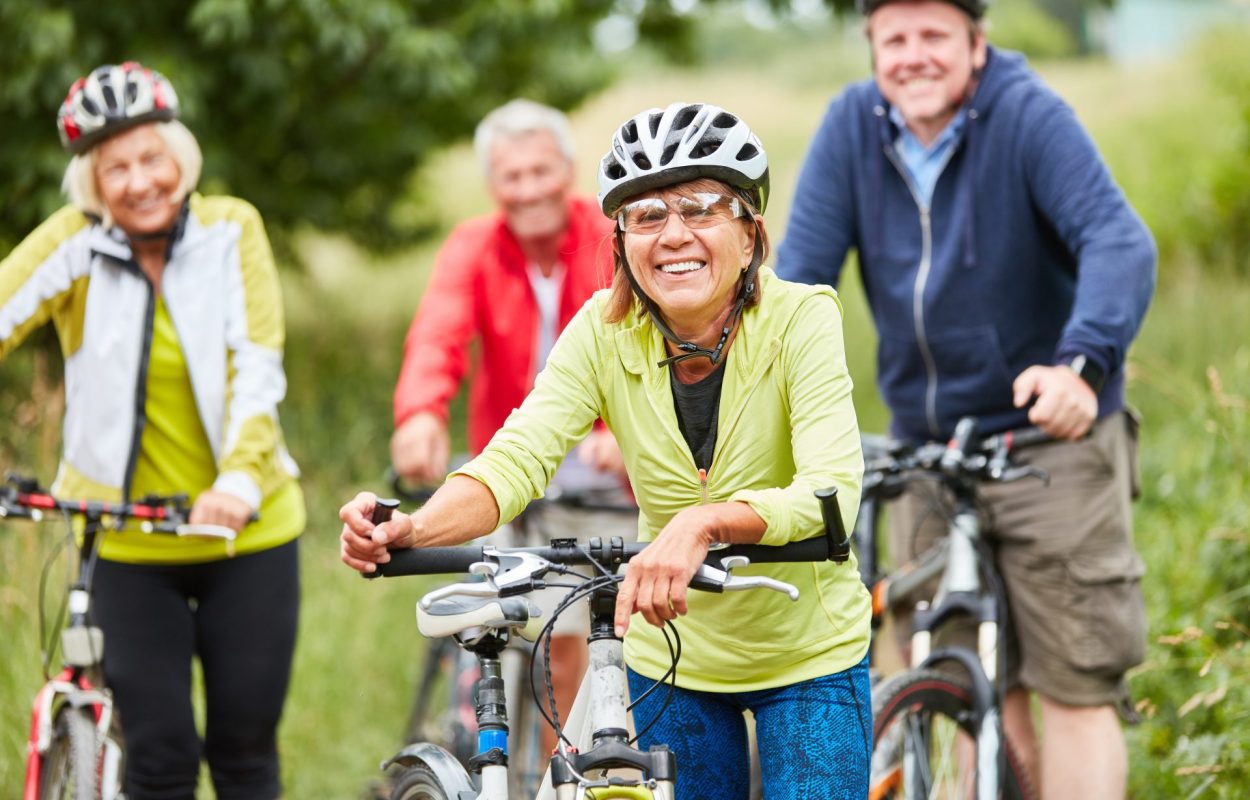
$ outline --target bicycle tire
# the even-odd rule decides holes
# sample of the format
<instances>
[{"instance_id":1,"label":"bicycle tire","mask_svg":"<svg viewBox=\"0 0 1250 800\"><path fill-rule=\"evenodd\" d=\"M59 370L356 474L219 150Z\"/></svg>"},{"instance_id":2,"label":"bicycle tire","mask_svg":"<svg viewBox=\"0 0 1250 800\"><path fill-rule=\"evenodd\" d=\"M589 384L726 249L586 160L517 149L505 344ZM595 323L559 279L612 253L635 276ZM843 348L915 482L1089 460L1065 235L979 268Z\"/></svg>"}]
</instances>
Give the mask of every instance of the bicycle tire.
<instances>
[{"instance_id":1,"label":"bicycle tire","mask_svg":"<svg viewBox=\"0 0 1250 800\"><path fill-rule=\"evenodd\" d=\"M90 708L78 708L65 704L56 712L53 724L53 735L48 749L43 758L40 771L39 800L98 800L99 742L95 721Z\"/></svg>"},{"instance_id":2,"label":"bicycle tire","mask_svg":"<svg viewBox=\"0 0 1250 800\"><path fill-rule=\"evenodd\" d=\"M477 674L477 662L465 654L449 639L431 640L406 726L405 739L408 744L425 741L441 745L465 765L477 751L477 737L476 722L473 716L474 705L473 688Z\"/></svg>"},{"instance_id":3,"label":"bicycle tire","mask_svg":"<svg viewBox=\"0 0 1250 800\"><path fill-rule=\"evenodd\" d=\"M967 796L971 778L966 768L970 759L956 754L955 745L959 730L974 737L976 722L968 686L943 672L928 669L903 673L882 682L873 692L874 746L871 765L870 800L912 800ZM1001 776L999 797L1003 800L1033 800L1032 787L1010 742L1003 738L1006 766ZM915 786L904 786L902 759L905 753L922 755L915 762Z\"/></svg>"},{"instance_id":4,"label":"bicycle tire","mask_svg":"<svg viewBox=\"0 0 1250 800\"><path fill-rule=\"evenodd\" d=\"M439 780L433 771L423 764L418 764L407 768L397 777L390 795L390 800L459 800L450 795Z\"/></svg>"}]
</instances>

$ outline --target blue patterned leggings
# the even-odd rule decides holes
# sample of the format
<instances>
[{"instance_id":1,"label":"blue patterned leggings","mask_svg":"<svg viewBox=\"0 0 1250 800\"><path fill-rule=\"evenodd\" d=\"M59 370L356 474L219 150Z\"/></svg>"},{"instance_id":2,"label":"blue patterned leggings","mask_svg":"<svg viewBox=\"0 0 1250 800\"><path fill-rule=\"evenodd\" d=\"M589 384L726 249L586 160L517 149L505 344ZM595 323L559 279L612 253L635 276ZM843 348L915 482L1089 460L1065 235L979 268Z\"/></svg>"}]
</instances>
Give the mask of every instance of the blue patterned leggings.
<instances>
[{"instance_id":1,"label":"blue patterned leggings","mask_svg":"<svg viewBox=\"0 0 1250 800\"><path fill-rule=\"evenodd\" d=\"M736 693L712 693L675 689L671 703L661 711L668 690L661 686L634 709L634 719L640 728L661 713L661 717L639 742L643 750L656 743L667 744L677 756L676 800L747 800L749 789L748 738L743 712L749 709L755 717L764 795L767 800L862 800L867 797L872 726L867 660L846 671L775 689ZM629 669L628 673L631 695L638 698L653 682Z\"/></svg>"}]
</instances>

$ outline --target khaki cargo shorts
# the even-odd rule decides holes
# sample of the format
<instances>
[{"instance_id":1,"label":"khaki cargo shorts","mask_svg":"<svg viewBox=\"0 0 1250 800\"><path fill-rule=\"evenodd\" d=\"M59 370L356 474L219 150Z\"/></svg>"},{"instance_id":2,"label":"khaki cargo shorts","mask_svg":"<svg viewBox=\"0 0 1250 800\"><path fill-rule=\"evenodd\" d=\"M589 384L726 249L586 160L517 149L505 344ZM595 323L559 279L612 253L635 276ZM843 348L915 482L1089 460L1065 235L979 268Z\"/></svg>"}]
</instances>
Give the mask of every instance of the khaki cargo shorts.
<instances>
[{"instance_id":1,"label":"khaki cargo shorts","mask_svg":"<svg viewBox=\"0 0 1250 800\"><path fill-rule=\"evenodd\" d=\"M1137 420L1131 411L1120 411L1097 422L1090 436L1080 442L1050 444L1020 450L1014 460L1046 470L1049 484L1033 478L982 487L982 535L991 548L1008 596L1007 678L1010 685L1022 686L1060 703L1075 706L1122 705L1128 696L1124 673L1144 659L1146 620L1140 581L1145 569L1132 541L1130 503L1139 494L1137 471ZM889 508L892 552L908 558L923 551L946 532L946 516L940 504L951 502L932 484L918 483ZM900 620L900 636L909 631L909 622Z\"/></svg>"}]
</instances>

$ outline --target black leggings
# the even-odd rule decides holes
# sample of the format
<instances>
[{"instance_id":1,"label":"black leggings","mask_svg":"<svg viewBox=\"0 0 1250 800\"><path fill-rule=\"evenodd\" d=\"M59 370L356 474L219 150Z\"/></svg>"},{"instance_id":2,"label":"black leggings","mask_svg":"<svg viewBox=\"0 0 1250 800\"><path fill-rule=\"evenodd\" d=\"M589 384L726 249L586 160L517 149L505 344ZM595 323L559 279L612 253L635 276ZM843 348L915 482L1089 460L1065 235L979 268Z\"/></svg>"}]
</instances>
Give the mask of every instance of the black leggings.
<instances>
[{"instance_id":1,"label":"black leggings","mask_svg":"<svg viewBox=\"0 0 1250 800\"><path fill-rule=\"evenodd\" d=\"M113 690L126 744L126 795L129 800L194 800L201 756L207 759L218 800L273 800L281 794L276 732L287 691L298 618L299 588L297 540L269 550L231 559L191 565L135 565L100 560L94 578L94 615L105 636L105 678ZM204 673L206 724L203 745L196 730L191 697L192 656L199 656Z\"/></svg>"}]
</instances>

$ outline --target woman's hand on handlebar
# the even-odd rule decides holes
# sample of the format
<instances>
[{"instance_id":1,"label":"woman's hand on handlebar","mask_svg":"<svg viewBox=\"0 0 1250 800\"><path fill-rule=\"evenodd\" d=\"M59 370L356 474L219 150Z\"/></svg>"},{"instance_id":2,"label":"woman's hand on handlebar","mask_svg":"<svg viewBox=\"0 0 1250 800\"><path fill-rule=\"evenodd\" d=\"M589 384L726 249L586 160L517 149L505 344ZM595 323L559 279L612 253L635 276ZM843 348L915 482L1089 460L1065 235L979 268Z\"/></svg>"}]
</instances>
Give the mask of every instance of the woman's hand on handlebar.
<instances>
[{"instance_id":1,"label":"woman's hand on handlebar","mask_svg":"<svg viewBox=\"0 0 1250 800\"><path fill-rule=\"evenodd\" d=\"M683 510L673 517L657 538L629 562L625 578L619 589L614 622L617 635L623 636L629 625L630 616L637 612L642 614L647 622L658 627L688 611L687 594L690 581L707 556L710 545L717 541L714 533L717 523L716 506L695 506Z\"/></svg>"},{"instance_id":2,"label":"woman's hand on handlebar","mask_svg":"<svg viewBox=\"0 0 1250 800\"><path fill-rule=\"evenodd\" d=\"M413 547L416 542L416 527L410 515L397 511L390 521L375 526L370 519L377 499L373 493L361 492L340 509L339 515L344 524L341 536L341 560L348 566L362 573L368 574L376 571L376 565L390 561L389 549L400 549Z\"/></svg>"},{"instance_id":3,"label":"woman's hand on handlebar","mask_svg":"<svg viewBox=\"0 0 1250 800\"><path fill-rule=\"evenodd\" d=\"M192 526L209 525L223 526L239 532L253 519L254 510L247 502L236 496L225 492L209 490L201 493L193 505L187 522Z\"/></svg>"}]
</instances>

